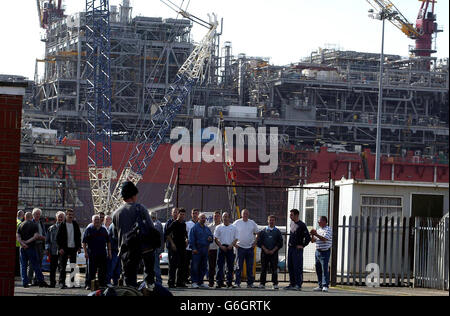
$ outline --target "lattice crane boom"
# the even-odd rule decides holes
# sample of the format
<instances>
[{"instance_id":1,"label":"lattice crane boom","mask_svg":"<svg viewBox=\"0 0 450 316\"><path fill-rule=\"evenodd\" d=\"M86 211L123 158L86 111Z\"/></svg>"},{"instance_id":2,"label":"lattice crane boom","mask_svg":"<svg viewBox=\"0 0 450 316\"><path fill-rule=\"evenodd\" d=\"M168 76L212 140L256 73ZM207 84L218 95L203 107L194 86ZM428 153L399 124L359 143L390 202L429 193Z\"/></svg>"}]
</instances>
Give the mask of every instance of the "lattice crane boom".
<instances>
[{"instance_id":1,"label":"lattice crane boom","mask_svg":"<svg viewBox=\"0 0 450 316\"><path fill-rule=\"evenodd\" d=\"M220 112L219 129L222 134L222 138L223 158L223 164L224 170L225 180L228 186L227 191L229 200L230 208L232 212L236 211L234 219L241 219L241 210L238 201L238 196L236 187L237 175L235 168L235 163L231 154L228 141L228 135L226 131L225 123L224 119L223 112Z\"/></svg>"},{"instance_id":2,"label":"lattice crane boom","mask_svg":"<svg viewBox=\"0 0 450 316\"><path fill-rule=\"evenodd\" d=\"M88 141L88 164L90 185L94 208L96 213L107 211L110 203L110 189L111 179L115 178L115 173L112 168L111 135L112 135L111 120L111 99L112 93L110 71L110 51L111 47L110 40L109 7L109 0L86 0L86 45L87 49L86 58L86 81L87 83L85 108L88 115L87 119Z\"/></svg>"},{"instance_id":3,"label":"lattice crane boom","mask_svg":"<svg viewBox=\"0 0 450 316\"><path fill-rule=\"evenodd\" d=\"M185 100L192 90L193 86L204 80L206 67L214 50L214 41L218 25L217 19L215 15L210 23L208 32L199 44L195 48L177 73L175 82L171 85L162 102L158 107L149 125L137 136L136 144L111 196L111 200L109 211L111 212L118 208L122 203L121 194L121 184L126 181L131 181L136 184L142 179L159 146L164 140L165 136L169 133L174 119L181 108Z\"/></svg>"},{"instance_id":4,"label":"lattice crane boom","mask_svg":"<svg viewBox=\"0 0 450 316\"><path fill-rule=\"evenodd\" d=\"M41 5L41 0L36 0L37 7L38 13L39 23L41 28L44 28L43 19L43 17Z\"/></svg>"},{"instance_id":5,"label":"lattice crane boom","mask_svg":"<svg viewBox=\"0 0 450 316\"><path fill-rule=\"evenodd\" d=\"M389 20L392 24L400 30L411 39L418 39L421 35L416 29L413 24L409 22L407 18L400 12L392 1L388 0L366 0L376 11L381 10L388 14L392 15L394 17Z\"/></svg>"},{"instance_id":6,"label":"lattice crane boom","mask_svg":"<svg viewBox=\"0 0 450 316\"><path fill-rule=\"evenodd\" d=\"M418 0L422 2L415 25L409 22L407 18L401 13L392 1L388 0L366 0L373 8L388 17L389 21L411 39L416 41L415 49L410 50L417 57L429 57L436 52L432 47L433 39L434 35L443 31L438 28L436 21L435 8L436 0ZM429 69L429 62L427 66Z\"/></svg>"}]
</instances>

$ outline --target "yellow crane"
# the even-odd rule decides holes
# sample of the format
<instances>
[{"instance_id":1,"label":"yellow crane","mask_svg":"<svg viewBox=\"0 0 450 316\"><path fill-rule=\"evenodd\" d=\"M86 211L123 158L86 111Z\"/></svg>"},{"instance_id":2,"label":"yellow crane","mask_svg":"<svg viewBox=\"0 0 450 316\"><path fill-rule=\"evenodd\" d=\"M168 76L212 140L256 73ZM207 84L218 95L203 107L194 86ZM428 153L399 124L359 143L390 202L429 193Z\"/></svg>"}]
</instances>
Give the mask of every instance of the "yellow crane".
<instances>
[{"instance_id":1,"label":"yellow crane","mask_svg":"<svg viewBox=\"0 0 450 316\"><path fill-rule=\"evenodd\" d=\"M222 137L224 154L224 171L226 180L228 193L229 197L230 205L232 207L232 211L236 211L236 218L239 219L241 218L241 213L237 198L236 181L237 174L234 168L235 164L231 155L228 142L225 125L224 116L222 112L220 112L220 121L219 128L222 133Z\"/></svg>"},{"instance_id":2,"label":"yellow crane","mask_svg":"<svg viewBox=\"0 0 450 316\"><path fill-rule=\"evenodd\" d=\"M438 26L436 22L435 5L438 1L434 0L418 0L422 3L417 17L415 25L409 22L407 18L402 14L392 1L388 0L366 0L373 8L375 10L371 10L378 19L382 15L387 16L389 21L409 38L415 40L415 48L410 52L417 57L431 57L432 54L437 52L433 47L433 37L435 38L437 34L443 31Z\"/></svg>"},{"instance_id":3,"label":"yellow crane","mask_svg":"<svg viewBox=\"0 0 450 316\"><path fill-rule=\"evenodd\" d=\"M407 18L402 14L392 1L386 0L366 0L376 11L381 10L394 17L389 20L392 24L400 30L411 39L416 39L420 38L421 34L417 31L413 24L409 22Z\"/></svg>"}]
</instances>

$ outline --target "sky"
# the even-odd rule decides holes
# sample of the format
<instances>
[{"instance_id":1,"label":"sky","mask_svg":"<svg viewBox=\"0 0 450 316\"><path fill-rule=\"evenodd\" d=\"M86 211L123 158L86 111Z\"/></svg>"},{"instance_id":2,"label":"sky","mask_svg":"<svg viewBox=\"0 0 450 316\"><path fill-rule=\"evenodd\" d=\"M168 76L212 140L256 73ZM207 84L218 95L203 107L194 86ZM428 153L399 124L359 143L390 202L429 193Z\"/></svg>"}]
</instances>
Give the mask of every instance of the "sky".
<instances>
[{"instance_id":1,"label":"sky","mask_svg":"<svg viewBox=\"0 0 450 316\"><path fill-rule=\"evenodd\" d=\"M270 57L273 64L283 65L298 61L320 47L335 47L347 50L378 53L381 49L381 21L373 20L368 17L369 4L364 0L189 0L171 0L174 4L183 5L184 9L189 2L187 11L207 21L207 14L213 12L224 20L221 42L231 41L234 55L244 53L249 56ZM22 75L32 79L34 75L36 58L42 58L44 54L44 45L40 40L42 32L39 25L35 0L3 1L0 13L1 38L0 61L0 74ZM437 58L447 58L449 54L449 0L440 0L435 7L439 26L443 26L444 32L438 35ZM134 16L140 15L153 17L174 18L178 15L159 0L131 0ZM386 27L385 53L408 56L408 46L415 44L389 22ZM420 7L420 2L416 0L393 0L395 6L414 24ZM65 0L66 12L70 14L84 10L85 0ZM207 29L196 25L193 30L194 40L200 41ZM110 0L110 5L119 5L122 0Z\"/></svg>"}]
</instances>

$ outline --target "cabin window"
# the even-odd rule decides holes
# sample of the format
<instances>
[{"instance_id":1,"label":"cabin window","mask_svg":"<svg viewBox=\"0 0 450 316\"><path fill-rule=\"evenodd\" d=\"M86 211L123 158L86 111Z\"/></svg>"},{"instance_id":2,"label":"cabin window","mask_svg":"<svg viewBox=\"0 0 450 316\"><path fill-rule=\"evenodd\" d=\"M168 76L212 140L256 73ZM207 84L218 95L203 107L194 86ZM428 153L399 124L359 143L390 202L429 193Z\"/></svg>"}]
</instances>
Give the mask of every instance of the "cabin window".
<instances>
[{"instance_id":1,"label":"cabin window","mask_svg":"<svg viewBox=\"0 0 450 316\"><path fill-rule=\"evenodd\" d=\"M403 210L403 197L375 196L362 196L361 209L361 216L366 217L393 217L397 218L402 216Z\"/></svg>"}]
</instances>

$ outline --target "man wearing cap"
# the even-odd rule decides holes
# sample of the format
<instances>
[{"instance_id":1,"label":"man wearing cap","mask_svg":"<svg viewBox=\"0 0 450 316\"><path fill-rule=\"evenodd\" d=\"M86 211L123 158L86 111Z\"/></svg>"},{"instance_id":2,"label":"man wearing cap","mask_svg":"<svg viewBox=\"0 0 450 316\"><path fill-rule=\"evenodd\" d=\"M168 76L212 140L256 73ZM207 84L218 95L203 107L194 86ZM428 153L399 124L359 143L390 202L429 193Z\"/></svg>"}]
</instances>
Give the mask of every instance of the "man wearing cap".
<instances>
[{"instance_id":1,"label":"man wearing cap","mask_svg":"<svg viewBox=\"0 0 450 316\"><path fill-rule=\"evenodd\" d=\"M144 225L150 229L154 229L154 226L147 209L142 205L137 203L137 196L139 192L136 186L131 182L125 182L122 186L122 197L125 203L113 213L113 223L118 237L119 251L122 247L127 233L131 232L139 217L141 217ZM128 260L124 260L122 256L122 264L125 276L125 282L127 286L137 287L137 275L140 262L143 260L144 264L145 284L151 287L155 284L154 261L154 249L143 249L137 253L133 253L128 255Z\"/></svg>"}]
</instances>

